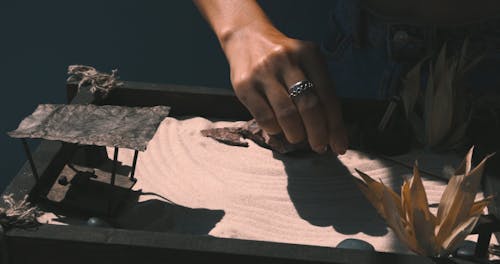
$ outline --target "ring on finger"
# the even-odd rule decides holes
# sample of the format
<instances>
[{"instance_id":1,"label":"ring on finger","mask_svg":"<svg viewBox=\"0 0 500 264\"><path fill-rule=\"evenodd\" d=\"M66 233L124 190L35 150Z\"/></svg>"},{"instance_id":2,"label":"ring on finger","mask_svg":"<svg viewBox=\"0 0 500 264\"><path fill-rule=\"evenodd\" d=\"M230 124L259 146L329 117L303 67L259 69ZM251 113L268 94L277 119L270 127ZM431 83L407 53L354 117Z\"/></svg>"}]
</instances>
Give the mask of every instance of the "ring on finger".
<instances>
[{"instance_id":1,"label":"ring on finger","mask_svg":"<svg viewBox=\"0 0 500 264\"><path fill-rule=\"evenodd\" d=\"M314 87L314 85L311 81L307 80L301 80L291 86L290 87L288 90L289 95L292 99L299 96L299 95L303 94Z\"/></svg>"}]
</instances>

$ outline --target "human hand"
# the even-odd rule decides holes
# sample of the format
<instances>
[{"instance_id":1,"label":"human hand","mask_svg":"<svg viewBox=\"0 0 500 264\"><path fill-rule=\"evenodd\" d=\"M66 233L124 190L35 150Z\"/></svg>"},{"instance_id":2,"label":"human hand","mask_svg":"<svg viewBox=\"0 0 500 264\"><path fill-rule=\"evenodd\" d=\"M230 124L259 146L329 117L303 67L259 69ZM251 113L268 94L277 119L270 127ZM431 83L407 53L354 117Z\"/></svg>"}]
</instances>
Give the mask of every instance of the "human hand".
<instances>
[{"instance_id":1,"label":"human hand","mask_svg":"<svg viewBox=\"0 0 500 264\"><path fill-rule=\"evenodd\" d=\"M283 133L288 141L295 144L307 139L311 147L315 152L324 153L329 145L336 154L344 154L347 148L347 138L342 119L341 109L338 98L335 96L333 83L329 76L326 63L320 51L315 44L287 37L269 24L252 23L234 32L221 43L230 65L232 85L237 96L255 118L260 127L270 135ZM302 80L308 80L315 84L313 88L293 98L289 97L288 88Z\"/></svg>"}]
</instances>

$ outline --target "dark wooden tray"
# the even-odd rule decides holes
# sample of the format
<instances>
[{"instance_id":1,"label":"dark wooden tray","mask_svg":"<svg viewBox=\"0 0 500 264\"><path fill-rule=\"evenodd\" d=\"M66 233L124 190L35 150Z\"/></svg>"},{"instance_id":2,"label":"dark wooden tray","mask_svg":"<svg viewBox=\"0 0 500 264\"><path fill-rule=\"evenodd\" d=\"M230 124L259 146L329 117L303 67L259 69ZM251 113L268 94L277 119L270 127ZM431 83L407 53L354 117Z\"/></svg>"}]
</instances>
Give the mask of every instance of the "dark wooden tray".
<instances>
[{"instance_id":1,"label":"dark wooden tray","mask_svg":"<svg viewBox=\"0 0 500 264\"><path fill-rule=\"evenodd\" d=\"M35 229L14 229L6 231L3 238L7 250L9 263L171 263L175 261L181 263L217 263L229 261L236 263L353 263L359 264L378 263L435 263L437 260L412 255L403 255L323 247L254 241L179 234L67 225L67 226L44 224ZM238 101L231 90L211 88L126 82L125 86L112 92L108 99L96 103L135 106L168 105L172 107L171 117L193 115L215 118L249 119L250 115ZM25 164L3 193L12 193L17 200L29 195L32 202L36 204L41 202L38 198L57 178L74 146L51 141L43 141L33 153L34 161L40 175L40 182L36 182L32 174L29 164ZM383 109L387 102L368 102L343 100L346 119L355 119L367 112ZM75 86L68 86L68 99L73 103L91 103L94 99L88 92L82 91L77 93Z\"/></svg>"}]
</instances>

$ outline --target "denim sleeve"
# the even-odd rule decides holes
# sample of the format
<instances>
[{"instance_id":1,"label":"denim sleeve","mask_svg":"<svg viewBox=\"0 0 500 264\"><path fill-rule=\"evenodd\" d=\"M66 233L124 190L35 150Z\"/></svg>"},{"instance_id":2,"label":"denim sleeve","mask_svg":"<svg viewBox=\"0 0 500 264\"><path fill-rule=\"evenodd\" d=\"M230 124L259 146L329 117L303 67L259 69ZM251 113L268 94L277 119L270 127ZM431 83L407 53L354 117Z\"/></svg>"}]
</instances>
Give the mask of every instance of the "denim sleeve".
<instances>
[{"instance_id":1,"label":"denim sleeve","mask_svg":"<svg viewBox=\"0 0 500 264\"><path fill-rule=\"evenodd\" d=\"M359 3L355 0L337 0L330 15L327 35L322 44L322 49L325 54L328 61L329 70L335 84L336 94L341 97L347 98L380 99L386 98L394 94L393 87L399 72L398 65L389 60L387 54L387 50L384 39L385 30L374 25L370 31L370 36L371 42L369 46L361 48L355 47L353 41L359 14Z\"/></svg>"}]
</instances>

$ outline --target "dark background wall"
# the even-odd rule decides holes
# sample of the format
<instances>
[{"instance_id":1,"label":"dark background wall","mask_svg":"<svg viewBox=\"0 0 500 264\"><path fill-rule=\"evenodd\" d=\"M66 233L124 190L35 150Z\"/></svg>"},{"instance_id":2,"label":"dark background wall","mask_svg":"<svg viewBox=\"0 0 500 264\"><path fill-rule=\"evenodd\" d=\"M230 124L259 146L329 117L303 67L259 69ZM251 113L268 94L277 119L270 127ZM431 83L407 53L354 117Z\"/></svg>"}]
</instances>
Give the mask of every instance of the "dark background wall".
<instances>
[{"instance_id":1,"label":"dark background wall","mask_svg":"<svg viewBox=\"0 0 500 264\"><path fill-rule=\"evenodd\" d=\"M135 81L200 85L230 89L228 66L215 37L190 0L156 1L123 0L119 1L99 1L95 0L79 1L0 1L0 87L1 91L0 118L0 191L6 186L24 163L25 158L19 142L6 136L7 131L15 129L21 119L32 112L39 103L65 103L65 83L67 66L73 64L91 65L102 71L118 68L121 79ZM321 40L326 30L327 14L334 3L326 0L309 1L305 0L267 0L260 2L278 28L293 37L317 41Z\"/></svg>"}]
</instances>

